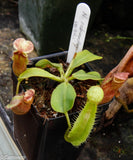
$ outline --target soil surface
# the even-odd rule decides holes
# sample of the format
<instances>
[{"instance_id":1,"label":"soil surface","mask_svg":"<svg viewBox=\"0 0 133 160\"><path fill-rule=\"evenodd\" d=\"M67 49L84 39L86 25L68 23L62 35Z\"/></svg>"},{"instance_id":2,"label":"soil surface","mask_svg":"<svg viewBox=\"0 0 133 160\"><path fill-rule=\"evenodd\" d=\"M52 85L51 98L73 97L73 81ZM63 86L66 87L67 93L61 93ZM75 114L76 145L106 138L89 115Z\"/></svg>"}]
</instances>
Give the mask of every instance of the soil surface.
<instances>
[{"instance_id":1,"label":"soil surface","mask_svg":"<svg viewBox=\"0 0 133 160\"><path fill-rule=\"evenodd\" d=\"M111 125L92 135L91 136L86 143L82 152L77 160L132 160L133 154L133 123L133 114L126 114L122 108ZM87 34L86 40L84 48L89 50L98 55L103 56L102 60L91 63L90 62L90 66L95 70L99 71L103 77L114 67L117 65L120 60L125 54L133 43L133 30L123 29L118 29L112 28L106 24L101 23L98 25L96 24ZM11 77L11 67L12 46L12 42L17 38L21 37L25 37L20 31L19 27L18 14L18 8L17 1L9 0L8 2L7 0L2 3L1 1L0 12L0 101L3 106L7 105L11 99L13 94L13 83ZM35 50L31 55L31 57L37 56ZM12 117L10 111L6 112Z\"/></svg>"}]
</instances>

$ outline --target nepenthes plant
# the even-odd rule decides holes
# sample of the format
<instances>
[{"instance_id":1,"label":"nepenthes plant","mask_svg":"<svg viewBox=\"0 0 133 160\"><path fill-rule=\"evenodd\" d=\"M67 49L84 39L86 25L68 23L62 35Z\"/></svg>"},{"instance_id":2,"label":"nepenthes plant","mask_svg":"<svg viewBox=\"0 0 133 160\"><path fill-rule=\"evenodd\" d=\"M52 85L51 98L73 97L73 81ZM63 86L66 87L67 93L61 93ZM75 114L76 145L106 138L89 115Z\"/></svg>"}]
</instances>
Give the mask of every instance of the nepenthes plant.
<instances>
[{"instance_id":1,"label":"nepenthes plant","mask_svg":"<svg viewBox=\"0 0 133 160\"><path fill-rule=\"evenodd\" d=\"M68 126L68 128L64 136L65 140L70 143L74 146L78 146L86 141L95 123L97 108L98 104L103 100L104 94L102 89L99 85L101 80L103 80L98 72L94 71L87 72L82 69L78 68L85 63L101 59L102 57L95 55L89 51L88 50L84 50L74 55L73 59L66 70L67 71L64 71L62 63L54 63L46 59L43 59L39 61L35 64L35 67L29 68L28 68L24 71L17 77L18 81L16 90L16 94L17 98L14 100L18 99L23 101L24 98L29 100L24 102L27 103L32 99L33 100L34 95L34 91L30 89L30 92L26 91L25 94L19 94L19 90L21 82L30 78L31 77L38 77L47 78L58 82L59 83L53 91L51 97L51 106L54 111L64 114L66 118ZM76 96L76 92L73 86L72 85L71 81L75 80L75 79L79 81L92 80L99 82L96 86L94 86L90 87L86 94L87 100L84 106L76 119L73 123L73 125L71 124L68 112L73 108ZM13 99L11 102L6 108L11 109L13 110L15 107L20 108L20 103L15 104ZM55 75L46 70L46 68L51 68L51 67L56 69L59 73L59 75ZM30 102L29 106L30 104L31 106L31 100ZM27 94L30 93L29 95Z\"/></svg>"}]
</instances>

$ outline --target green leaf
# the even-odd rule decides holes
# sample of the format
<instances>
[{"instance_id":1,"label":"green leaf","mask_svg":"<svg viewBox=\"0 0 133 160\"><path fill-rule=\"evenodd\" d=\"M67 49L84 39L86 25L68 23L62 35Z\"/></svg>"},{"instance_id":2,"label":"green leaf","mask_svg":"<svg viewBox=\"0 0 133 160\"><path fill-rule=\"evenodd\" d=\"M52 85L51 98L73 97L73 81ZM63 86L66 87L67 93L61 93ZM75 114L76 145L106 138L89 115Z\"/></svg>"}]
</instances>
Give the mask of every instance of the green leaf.
<instances>
[{"instance_id":1,"label":"green leaf","mask_svg":"<svg viewBox=\"0 0 133 160\"><path fill-rule=\"evenodd\" d=\"M88 50L84 50L82 51L77 53L75 57L75 59L74 57L70 64L66 73L66 77L68 77L76 67L78 67L83 64L89 62L96 60L102 59L102 57L100 56L95 55L89 51Z\"/></svg>"},{"instance_id":2,"label":"green leaf","mask_svg":"<svg viewBox=\"0 0 133 160\"><path fill-rule=\"evenodd\" d=\"M58 63L53 63L46 59L43 59L39 61L34 65L37 67L38 67L45 69L43 68L55 67L61 74L63 72L63 68L62 64Z\"/></svg>"},{"instance_id":3,"label":"green leaf","mask_svg":"<svg viewBox=\"0 0 133 160\"><path fill-rule=\"evenodd\" d=\"M89 51L88 50L84 50L78 53L77 54L75 58L73 59L73 63L72 68L75 68L85 63L96 60L102 59L102 57L100 56L95 55Z\"/></svg>"},{"instance_id":4,"label":"green leaf","mask_svg":"<svg viewBox=\"0 0 133 160\"><path fill-rule=\"evenodd\" d=\"M101 78L100 74L98 72L94 71L88 72L87 74L84 70L80 70L72 74L72 79L85 80L89 79L94 80L103 80L103 78Z\"/></svg>"},{"instance_id":5,"label":"green leaf","mask_svg":"<svg viewBox=\"0 0 133 160\"><path fill-rule=\"evenodd\" d=\"M25 71L21 74L20 75L18 78L18 81L21 81L28 78L33 77L40 77L49 78L53 80L55 80L61 82L61 78L50 73L42 69L33 67L34 68L30 68Z\"/></svg>"},{"instance_id":6,"label":"green leaf","mask_svg":"<svg viewBox=\"0 0 133 160\"><path fill-rule=\"evenodd\" d=\"M71 107L73 107L76 96L76 93L73 87L70 83L66 82L62 82L64 83L59 84L54 90L51 97L51 105L54 110L61 113L65 113L71 109L73 108Z\"/></svg>"}]
</instances>

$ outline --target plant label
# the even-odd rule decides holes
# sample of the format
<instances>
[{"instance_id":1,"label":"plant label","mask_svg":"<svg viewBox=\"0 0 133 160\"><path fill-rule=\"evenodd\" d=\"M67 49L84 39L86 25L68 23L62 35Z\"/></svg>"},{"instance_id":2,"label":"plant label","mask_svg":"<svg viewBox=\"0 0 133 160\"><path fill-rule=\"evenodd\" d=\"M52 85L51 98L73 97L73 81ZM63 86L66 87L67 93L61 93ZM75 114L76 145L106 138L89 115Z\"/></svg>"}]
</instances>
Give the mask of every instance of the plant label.
<instances>
[{"instance_id":1,"label":"plant label","mask_svg":"<svg viewBox=\"0 0 133 160\"><path fill-rule=\"evenodd\" d=\"M67 62L68 63L70 63L73 58L74 54L79 52L82 51L84 43L87 30L88 24L90 17L90 13L91 13L90 9L88 5L84 3L80 3L77 5L74 21L71 35L70 42L68 51Z\"/></svg>"}]
</instances>

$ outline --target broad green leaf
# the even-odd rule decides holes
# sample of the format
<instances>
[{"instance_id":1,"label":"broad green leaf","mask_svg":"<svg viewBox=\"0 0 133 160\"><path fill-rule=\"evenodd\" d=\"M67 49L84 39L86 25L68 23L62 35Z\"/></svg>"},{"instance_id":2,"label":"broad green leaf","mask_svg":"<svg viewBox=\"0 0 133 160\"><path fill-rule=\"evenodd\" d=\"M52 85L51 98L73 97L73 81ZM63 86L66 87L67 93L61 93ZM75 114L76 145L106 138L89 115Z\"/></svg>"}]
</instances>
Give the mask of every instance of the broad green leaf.
<instances>
[{"instance_id":1,"label":"broad green leaf","mask_svg":"<svg viewBox=\"0 0 133 160\"><path fill-rule=\"evenodd\" d=\"M37 67L38 67L45 69L43 68L55 67L61 74L63 72L63 68L62 64L58 63L53 63L46 59L43 59L39 61L34 65Z\"/></svg>"},{"instance_id":2,"label":"broad green leaf","mask_svg":"<svg viewBox=\"0 0 133 160\"><path fill-rule=\"evenodd\" d=\"M67 82L62 82L64 83L59 84L54 90L51 97L51 105L54 110L61 113L65 113L71 109L73 107L76 96L76 93L74 89L71 84Z\"/></svg>"},{"instance_id":3,"label":"broad green leaf","mask_svg":"<svg viewBox=\"0 0 133 160\"><path fill-rule=\"evenodd\" d=\"M78 67L83 64L91 61L102 59L102 57L100 56L95 55L89 51L88 50L84 50L82 51L77 53L75 57L75 59L74 57L70 64L66 73L66 77L68 77L76 67Z\"/></svg>"},{"instance_id":4,"label":"broad green leaf","mask_svg":"<svg viewBox=\"0 0 133 160\"><path fill-rule=\"evenodd\" d=\"M61 82L61 81L60 77L58 77L42 69L33 67L34 68L30 68L25 71L21 74L20 75L18 78L18 81L23 81L21 80L26 79L32 77L42 77L47 78Z\"/></svg>"},{"instance_id":5,"label":"broad green leaf","mask_svg":"<svg viewBox=\"0 0 133 160\"><path fill-rule=\"evenodd\" d=\"M102 57L100 56L95 55L89 51L88 50L84 50L78 53L77 54L75 58L73 60L72 68L75 68L85 63L96 60L102 59Z\"/></svg>"},{"instance_id":6,"label":"broad green leaf","mask_svg":"<svg viewBox=\"0 0 133 160\"><path fill-rule=\"evenodd\" d=\"M103 78L101 78L100 74L97 72L96 71L92 71L87 73L83 70L80 70L72 74L72 78L74 79L83 80L91 79L92 80L103 80Z\"/></svg>"}]
</instances>

